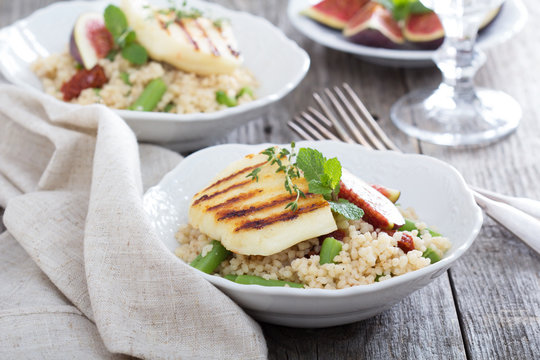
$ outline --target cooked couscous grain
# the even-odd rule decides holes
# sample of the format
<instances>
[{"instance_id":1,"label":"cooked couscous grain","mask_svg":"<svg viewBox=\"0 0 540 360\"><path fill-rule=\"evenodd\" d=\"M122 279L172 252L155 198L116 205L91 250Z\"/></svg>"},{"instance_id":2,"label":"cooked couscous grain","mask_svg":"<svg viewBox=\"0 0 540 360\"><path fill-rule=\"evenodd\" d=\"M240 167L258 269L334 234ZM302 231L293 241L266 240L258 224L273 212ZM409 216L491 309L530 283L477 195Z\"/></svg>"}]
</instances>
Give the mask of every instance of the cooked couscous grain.
<instances>
[{"instance_id":1,"label":"cooked couscous grain","mask_svg":"<svg viewBox=\"0 0 540 360\"><path fill-rule=\"evenodd\" d=\"M185 72L166 64L150 60L146 65L136 66L131 64L120 55L116 55L113 61L105 58L99 60L98 64L102 66L108 79L107 83L100 89L91 88L83 90L79 96L69 102L85 105L87 104L100 103L114 109L127 109L139 96L151 80L161 77L167 86L167 90L161 99L154 111L164 111L168 107L169 112L181 114L207 112L213 112L227 108L227 105L219 104L216 100L216 92L220 90L225 91L229 97L235 97L242 88L248 87L254 90L257 86L257 82L251 73L246 68L239 68L231 74L211 75L204 76ZM63 95L59 88L77 72L77 63L67 51L39 59L32 64L32 69L41 80L45 92L62 100ZM237 99L239 105L254 100L248 93L245 93Z\"/></svg>"},{"instance_id":2,"label":"cooked couscous grain","mask_svg":"<svg viewBox=\"0 0 540 360\"><path fill-rule=\"evenodd\" d=\"M382 281L422 268L430 264L430 259L422 257L423 252L429 247L440 256L450 248L450 241L443 236L433 237L429 232L425 224L420 222L416 223L419 230L387 232L376 230L368 223L362 220L352 221L336 215L337 227L344 231L345 235L341 252L333 259L335 263L319 264L320 241L316 238L304 241L271 256L251 256L234 254L217 268L216 273L222 276L230 274L237 275L255 275L267 279L282 280L303 283L306 288L340 289ZM176 255L189 264L201 252L207 251L211 239L190 225L183 225L175 235L180 245L176 250ZM414 249L406 253L396 245L405 232L413 238ZM415 218L415 212L411 209L402 212L409 218Z\"/></svg>"}]
</instances>

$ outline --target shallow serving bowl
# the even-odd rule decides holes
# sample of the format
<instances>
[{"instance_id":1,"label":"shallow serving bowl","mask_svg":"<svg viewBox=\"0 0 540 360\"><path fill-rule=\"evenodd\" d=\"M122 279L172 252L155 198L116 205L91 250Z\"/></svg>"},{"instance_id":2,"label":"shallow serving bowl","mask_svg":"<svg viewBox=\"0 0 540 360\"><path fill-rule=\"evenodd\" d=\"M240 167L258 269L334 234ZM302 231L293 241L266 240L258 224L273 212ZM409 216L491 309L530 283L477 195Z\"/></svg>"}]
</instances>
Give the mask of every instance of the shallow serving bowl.
<instances>
[{"instance_id":1,"label":"shallow serving bowl","mask_svg":"<svg viewBox=\"0 0 540 360\"><path fill-rule=\"evenodd\" d=\"M133 129L139 140L166 144L180 151L198 148L211 143L233 129L255 118L269 106L289 93L304 77L309 67L310 60L306 52L289 39L277 28L265 19L243 12L230 10L218 5L198 0L189 0L188 5L200 9L213 18L226 18L230 20L240 48L245 60L244 64L254 75L259 83L259 88L255 89L256 101L213 113L175 114L115 110ZM105 0L92 2L78 1L56 3L37 11L29 17L0 30L0 72L12 83L41 90L41 83L30 69L29 65L39 57L44 57L50 54L64 51L67 47L73 24L78 16L84 12L95 11L101 12L109 4L118 2ZM170 6L167 0L151 0L150 3L160 6Z\"/></svg>"},{"instance_id":2,"label":"shallow serving bowl","mask_svg":"<svg viewBox=\"0 0 540 360\"><path fill-rule=\"evenodd\" d=\"M283 288L252 285L240 285L220 277L198 272L205 278L229 296L254 317L262 321L294 327L325 327L355 322L372 316L387 309L412 292L424 286L445 272L470 246L479 232L482 222L481 211L460 174L452 167L441 161L427 156L368 150L360 146L329 141L321 142L301 142L296 146L316 148L328 157L337 156L342 165L368 182L381 184L401 190L402 195L399 201L404 207L413 206L422 220L436 228L451 240L452 247L439 262L419 270L378 283L337 290ZM175 235L180 225L188 222L188 204L193 195L207 184L227 164L244 156L267 148L269 144L257 145L243 145L231 144L211 147L197 152L187 157L156 186L148 190L144 196L144 206L157 232L167 247L173 252L177 246Z\"/></svg>"}]
</instances>

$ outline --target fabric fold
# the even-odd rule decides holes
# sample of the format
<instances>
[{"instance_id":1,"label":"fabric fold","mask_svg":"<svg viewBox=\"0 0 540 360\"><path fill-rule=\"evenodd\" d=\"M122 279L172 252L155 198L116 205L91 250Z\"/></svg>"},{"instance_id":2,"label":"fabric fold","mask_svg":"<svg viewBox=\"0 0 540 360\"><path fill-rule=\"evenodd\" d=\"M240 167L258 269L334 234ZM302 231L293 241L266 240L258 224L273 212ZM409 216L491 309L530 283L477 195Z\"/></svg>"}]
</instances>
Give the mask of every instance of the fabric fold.
<instances>
[{"instance_id":1,"label":"fabric fold","mask_svg":"<svg viewBox=\"0 0 540 360\"><path fill-rule=\"evenodd\" d=\"M180 155L155 146L138 145L135 136L124 121L107 108L100 106L80 107L62 103L40 94L8 86L0 86L0 176L26 194L9 198L4 218L7 229L49 279L78 310L97 325L97 329L108 351L145 358L230 359L266 357L266 346L261 328L230 299L203 279L166 249L152 229L142 206L142 194L145 187L154 184L181 159ZM36 317L36 326L44 326L43 318ZM12 112L7 104L17 104ZM20 328L21 335L30 329ZM61 333L71 329L55 329ZM13 196L12 190L5 198Z\"/></svg>"}]
</instances>

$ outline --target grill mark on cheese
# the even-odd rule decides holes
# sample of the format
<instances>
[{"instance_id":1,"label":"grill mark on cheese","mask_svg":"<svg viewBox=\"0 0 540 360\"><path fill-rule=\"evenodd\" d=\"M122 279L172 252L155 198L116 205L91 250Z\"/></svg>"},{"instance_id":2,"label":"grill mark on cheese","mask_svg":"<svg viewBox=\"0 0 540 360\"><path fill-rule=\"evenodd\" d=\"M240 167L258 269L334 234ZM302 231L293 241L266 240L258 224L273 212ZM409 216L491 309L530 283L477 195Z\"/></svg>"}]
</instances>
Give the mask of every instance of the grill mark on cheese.
<instances>
[{"instance_id":1,"label":"grill mark on cheese","mask_svg":"<svg viewBox=\"0 0 540 360\"><path fill-rule=\"evenodd\" d=\"M237 171L237 172L233 173L230 175L220 179L207 187L199 193L205 192L210 189L221 184L234 178L242 174L247 172L251 172L252 170L265 164L267 162L265 161L251 166L246 167ZM252 181L251 179L248 181Z\"/></svg>"},{"instance_id":2,"label":"grill mark on cheese","mask_svg":"<svg viewBox=\"0 0 540 360\"><path fill-rule=\"evenodd\" d=\"M256 190L240 194L225 201L219 204L212 206L206 208L206 211L210 212L211 211L218 210L221 208L229 206L234 204L240 201L244 201L254 197L263 191L262 189L258 189Z\"/></svg>"},{"instance_id":3,"label":"grill mark on cheese","mask_svg":"<svg viewBox=\"0 0 540 360\"><path fill-rule=\"evenodd\" d=\"M220 221L228 219L241 217L255 214L264 210L273 208L279 206L281 206L296 199L296 195L291 195L287 194L272 198L265 202L253 205L246 208L241 209L237 209L223 210L217 213L217 221ZM318 195L310 193L305 194L307 199L312 198L318 196Z\"/></svg>"},{"instance_id":4,"label":"grill mark on cheese","mask_svg":"<svg viewBox=\"0 0 540 360\"><path fill-rule=\"evenodd\" d=\"M236 188L238 188L248 184L253 180L250 179L242 182L236 183L220 191L215 192L209 195L205 194L197 199L193 202L193 206L194 206L200 203L200 202L207 201L217 196L228 192Z\"/></svg>"},{"instance_id":5,"label":"grill mark on cheese","mask_svg":"<svg viewBox=\"0 0 540 360\"><path fill-rule=\"evenodd\" d=\"M329 206L328 202L324 200L319 200L321 201L314 202L298 208L297 211L293 211L286 209L282 212L278 214L264 218L251 221L246 221L242 223L234 229L234 232L238 232L244 230L249 230L254 229L259 230L276 223L288 221L293 220L299 217L299 215L308 213L324 207Z\"/></svg>"},{"instance_id":6,"label":"grill mark on cheese","mask_svg":"<svg viewBox=\"0 0 540 360\"><path fill-rule=\"evenodd\" d=\"M183 31L189 41L195 49L195 50L199 50L199 46L197 42L195 40L192 35L186 27L184 23L181 19L178 19L175 21Z\"/></svg>"},{"instance_id":7,"label":"grill mark on cheese","mask_svg":"<svg viewBox=\"0 0 540 360\"><path fill-rule=\"evenodd\" d=\"M196 20L198 19L194 19L194 21L196 25L203 34L207 41L213 55L217 57L221 56L220 52L219 51L206 31L206 29Z\"/></svg>"}]
</instances>

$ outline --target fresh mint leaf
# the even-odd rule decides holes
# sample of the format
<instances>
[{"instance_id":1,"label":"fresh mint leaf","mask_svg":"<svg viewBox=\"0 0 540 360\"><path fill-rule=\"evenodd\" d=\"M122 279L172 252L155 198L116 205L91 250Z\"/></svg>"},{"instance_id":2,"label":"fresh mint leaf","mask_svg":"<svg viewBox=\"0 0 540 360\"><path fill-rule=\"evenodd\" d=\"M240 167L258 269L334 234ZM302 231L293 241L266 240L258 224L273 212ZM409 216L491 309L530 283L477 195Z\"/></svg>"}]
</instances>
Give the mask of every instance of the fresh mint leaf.
<instances>
[{"instance_id":1,"label":"fresh mint leaf","mask_svg":"<svg viewBox=\"0 0 540 360\"><path fill-rule=\"evenodd\" d=\"M331 197L332 189L322 183L318 180L313 180L309 182L309 192L315 194L319 194L324 195L325 199L329 199Z\"/></svg>"},{"instance_id":2,"label":"fresh mint leaf","mask_svg":"<svg viewBox=\"0 0 540 360\"><path fill-rule=\"evenodd\" d=\"M148 56L146 49L140 45L135 43L131 43L122 49L122 56L127 60L133 64L137 65L141 65L147 62Z\"/></svg>"},{"instance_id":3,"label":"fresh mint leaf","mask_svg":"<svg viewBox=\"0 0 540 360\"><path fill-rule=\"evenodd\" d=\"M296 160L296 164L303 173L305 178L309 183L312 180L319 180L324 172L324 164L326 160L323 155L319 151L309 148L301 148L298 153Z\"/></svg>"},{"instance_id":4,"label":"fresh mint leaf","mask_svg":"<svg viewBox=\"0 0 540 360\"><path fill-rule=\"evenodd\" d=\"M112 35L116 42L119 37L127 30L128 25L126 17L122 10L118 7L114 5L108 5L104 12L104 19L106 28L110 31Z\"/></svg>"},{"instance_id":5,"label":"fresh mint leaf","mask_svg":"<svg viewBox=\"0 0 540 360\"><path fill-rule=\"evenodd\" d=\"M327 160L324 164L324 174L328 176L328 181L327 185L334 189L339 185L342 174L342 168L340 163L337 158L332 158Z\"/></svg>"},{"instance_id":6,"label":"fresh mint leaf","mask_svg":"<svg viewBox=\"0 0 540 360\"><path fill-rule=\"evenodd\" d=\"M119 40L118 41L120 47L125 47L135 42L136 38L136 34L133 30L129 30L131 31L126 32L120 36Z\"/></svg>"},{"instance_id":7,"label":"fresh mint leaf","mask_svg":"<svg viewBox=\"0 0 540 360\"><path fill-rule=\"evenodd\" d=\"M107 59L111 61L114 61L115 58L118 53L118 50L114 49L112 50L110 50L106 56Z\"/></svg>"},{"instance_id":8,"label":"fresh mint leaf","mask_svg":"<svg viewBox=\"0 0 540 360\"><path fill-rule=\"evenodd\" d=\"M348 219L352 220L356 220L361 219L364 214L363 210L357 206L351 203L345 199L339 199L336 201L329 201L330 207L331 205L331 210L337 213L342 215Z\"/></svg>"},{"instance_id":9,"label":"fresh mint leaf","mask_svg":"<svg viewBox=\"0 0 540 360\"><path fill-rule=\"evenodd\" d=\"M132 83L130 82L129 75L126 71L120 73L120 77L125 84L131 86L132 86Z\"/></svg>"},{"instance_id":10,"label":"fresh mint leaf","mask_svg":"<svg viewBox=\"0 0 540 360\"><path fill-rule=\"evenodd\" d=\"M429 12L433 11L432 10L424 6L420 1L417 0L410 4L410 13L415 14L421 14Z\"/></svg>"}]
</instances>

